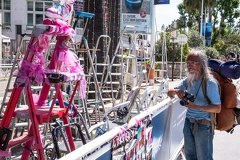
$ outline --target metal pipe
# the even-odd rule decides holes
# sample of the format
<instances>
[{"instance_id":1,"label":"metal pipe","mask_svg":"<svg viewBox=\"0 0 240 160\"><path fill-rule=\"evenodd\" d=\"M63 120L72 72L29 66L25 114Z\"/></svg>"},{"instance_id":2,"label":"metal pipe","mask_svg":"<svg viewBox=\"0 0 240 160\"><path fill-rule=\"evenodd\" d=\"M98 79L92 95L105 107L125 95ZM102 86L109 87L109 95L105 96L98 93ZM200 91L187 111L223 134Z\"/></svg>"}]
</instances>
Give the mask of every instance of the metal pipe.
<instances>
[{"instance_id":1,"label":"metal pipe","mask_svg":"<svg viewBox=\"0 0 240 160\"><path fill-rule=\"evenodd\" d=\"M200 36L202 36L202 25L203 19L202 21L203 17L203 8L204 0L202 0L201 9L201 22L200 26L201 24L200 29Z\"/></svg>"}]
</instances>

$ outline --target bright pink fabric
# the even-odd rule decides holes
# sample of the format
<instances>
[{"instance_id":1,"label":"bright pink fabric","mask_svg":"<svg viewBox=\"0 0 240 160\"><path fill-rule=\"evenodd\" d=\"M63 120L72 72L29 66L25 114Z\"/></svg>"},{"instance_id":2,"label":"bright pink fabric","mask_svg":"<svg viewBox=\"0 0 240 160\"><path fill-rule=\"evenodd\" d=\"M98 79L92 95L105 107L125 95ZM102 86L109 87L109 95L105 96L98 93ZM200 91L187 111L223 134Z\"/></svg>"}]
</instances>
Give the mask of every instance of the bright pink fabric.
<instances>
[{"instance_id":1,"label":"bright pink fabric","mask_svg":"<svg viewBox=\"0 0 240 160\"><path fill-rule=\"evenodd\" d=\"M50 35L57 35L57 40L50 64L49 65L49 69L54 70L58 72L69 73L79 73L80 75L84 75L83 69L79 63L77 55L69 48L65 45L63 45L63 41L65 41L66 36L74 37L76 35L75 30L64 21L59 19L50 19L46 18L43 22L44 25L48 25L49 29L45 32L37 37L32 43L28 45L28 56L22 60L20 64L21 68L17 74L18 77L16 85L19 86L23 84L29 84L33 80L40 84L44 82L49 83L47 78L45 74L45 66L44 66L46 62L43 53L48 49L50 41ZM85 76L81 76L79 92L82 99L86 97L86 81ZM40 103L46 103L45 102Z\"/></svg>"}]
</instances>

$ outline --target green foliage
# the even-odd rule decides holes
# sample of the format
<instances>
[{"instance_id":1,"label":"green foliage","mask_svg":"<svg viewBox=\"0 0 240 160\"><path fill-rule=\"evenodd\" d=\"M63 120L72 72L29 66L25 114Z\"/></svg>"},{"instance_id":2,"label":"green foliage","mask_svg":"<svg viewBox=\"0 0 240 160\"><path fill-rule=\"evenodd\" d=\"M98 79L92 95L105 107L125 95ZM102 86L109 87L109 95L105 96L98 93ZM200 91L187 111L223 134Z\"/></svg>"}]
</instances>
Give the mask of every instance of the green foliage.
<instances>
[{"instance_id":1,"label":"green foliage","mask_svg":"<svg viewBox=\"0 0 240 160\"><path fill-rule=\"evenodd\" d=\"M226 44L235 45L240 45L240 35L238 34L230 34L226 35L223 39Z\"/></svg>"},{"instance_id":2,"label":"green foliage","mask_svg":"<svg viewBox=\"0 0 240 160\"><path fill-rule=\"evenodd\" d=\"M232 49L237 51L234 51L239 53L238 49L240 46L240 35L238 34L229 34L227 35L222 38L218 38L216 42L213 47L221 53L219 54L225 54L230 50Z\"/></svg>"},{"instance_id":3,"label":"green foliage","mask_svg":"<svg viewBox=\"0 0 240 160\"><path fill-rule=\"evenodd\" d=\"M229 51L236 53L236 54L240 54L240 47L236 45L232 45L227 48L226 49L226 53L231 52Z\"/></svg>"},{"instance_id":4,"label":"green foliage","mask_svg":"<svg viewBox=\"0 0 240 160\"><path fill-rule=\"evenodd\" d=\"M189 51L190 51L190 47L189 47L188 43L184 45L183 46L183 62L186 61L186 58Z\"/></svg>"},{"instance_id":5,"label":"green foliage","mask_svg":"<svg viewBox=\"0 0 240 160\"><path fill-rule=\"evenodd\" d=\"M212 58L218 58L218 56L224 55L228 52L231 51L235 52L239 54L240 42L240 18L239 20L240 12L240 0L209 0L207 1L205 0L204 5L204 13L208 16L203 15L203 21L208 22L212 22L213 27L212 32L211 47L206 47L205 50L208 56ZM180 32L188 30L187 37L188 35L188 44L183 46L183 59L185 59L185 56L188 52L188 48L204 47L204 37L200 36L199 32L200 26L201 1L191 0L183 0L183 3L180 3L178 6L180 17L176 21L178 25L178 31ZM170 42L169 35L169 31L166 35L168 61L180 61L181 46ZM172 30L169 24L168 31ZM209 19L204 19L206 17Z\"/></svg>"},{"instance_id":6,"label":"green foliage","mask_svg":"<svg viewBox=\"0 0 240 160\"><path fill-rule=\"evenodd\" d=\"M190 48L204 47L203 46L203 39L200 35L199 32L198 32L194 30L190 30L188 36L188 44Z\"/></svg>"},{"instance_id":7,"label":"green foliage","mask_svg":"<svg viewBox=\"0 0 240 160\"><path fill-rule=\"evenodd\" d=\"M145 60L145 64L150 64L150 60Z\"/></svg>"},{"instance_id":8,"label":"green foliage","mask_svg":"<svg viewBox=\"0 0 240 160\"><path fill-rule=\"evenodd\" d=\"M220 56L219 53L215 48L211 47L205 47L204 49L206 53L209 58L218 58Z\"/></svg>"},{"instance_id":9,"label":"green foliage","mask_svg":"<svg viewBox=\"0 0 240 160\"><path fill-rule=\"evenodd\" d=\"M203 13L207 13L207 16L203 15L203 21L208 22L212 22L213 26L212 31L213 31L211 44L213 47L217 46L217 51L220 47L220 52L225 52L225 49L229 47L229 45L238 45L239 47L239 43L237 44L233 43L225 45L224 43L219 43L219 39L223 39L224 42L226 40L222 38L229 35L229 34L233 34L238 35L240 34L240 0L205 0L204 3L204 9ZM200 21L201 5L202 1L200 0L199 1L193 0L183 0L183 3L180 3L178 6L180 16L178 20L175 20L178 22L180 31L182 27L185 28L181 30L185 30L186 26L188 27L188 30L197 30L199 33L200 25ZM189 44L190 48L192 46L196 46L196 41L194 41L193 44ZM204 19L206 17L209 19ZM225 46L220 46L222 44Z\"/></svg>"},{"instance_id":10,"label":"green foliage","mask_svg":"<svg viewBox=\"0 0 240 160\"><path fill-rule=\"evenodd\" d=\"M170 61L176 61L180 62L181 60L181 45L177 44L179 43L174 43L170 42L170 32L166 32L166 37L165 35L166 40L167 60ZM162 51L162 47L163 41L162 43L163 37L163 33L160 34L160 35L162 38L156 42L156 58L155 56L156 61L162 61L162 57L161 55ZM190 49L187 42L187 44L183 45L183 61L185 61L186 56ZM183 30L181 33L181 34L185 34ZM158 67L160 66L155 66L155 68Z\"/></svg>"},{"instance_id":11,"label":"green foliage","mask_svg":"<svg viewBox=\"0 0 240 160\"><path fill-rule=\"evenodd\" d=\"M225 44L224 40L219 38L220 39L217 39L215 44L212 46L221 53L223 53L226 48L225 49Z\"/></svg>"},{"instance_id":12,"label":"green foliage","mask_svg":"<svg viewBox=\"0 0 240 160\"><path fill-rule=\"evenodd\" d=\"M156 68L154 69L161 69L160 63L156 63L154 67Z\"/></svg>"}]
</instances>

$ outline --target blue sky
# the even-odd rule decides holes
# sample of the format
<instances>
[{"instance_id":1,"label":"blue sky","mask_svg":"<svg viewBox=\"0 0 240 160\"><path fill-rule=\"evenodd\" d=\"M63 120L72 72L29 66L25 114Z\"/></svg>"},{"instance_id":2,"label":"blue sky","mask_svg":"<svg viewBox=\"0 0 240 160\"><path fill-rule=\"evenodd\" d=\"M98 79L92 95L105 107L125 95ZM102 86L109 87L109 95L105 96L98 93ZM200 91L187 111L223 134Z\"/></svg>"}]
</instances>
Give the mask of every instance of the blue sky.
<instances>
[{"instance_id":1,"label":"blue sky","mask_svg":"<svg viewBox=\"0 0 240 160\"><path fill-rule=\"evenodd\" d=\"M159 31L161 30L161 26L164 24L166 26L172 23L172 21L179 18L181 16L178 13L177 5L182 2L184 1L182 0L170 0L170 4L160 5L156 5L156 21L155 21L157 26L157 30Z\"/></svg>"}]
</instances>

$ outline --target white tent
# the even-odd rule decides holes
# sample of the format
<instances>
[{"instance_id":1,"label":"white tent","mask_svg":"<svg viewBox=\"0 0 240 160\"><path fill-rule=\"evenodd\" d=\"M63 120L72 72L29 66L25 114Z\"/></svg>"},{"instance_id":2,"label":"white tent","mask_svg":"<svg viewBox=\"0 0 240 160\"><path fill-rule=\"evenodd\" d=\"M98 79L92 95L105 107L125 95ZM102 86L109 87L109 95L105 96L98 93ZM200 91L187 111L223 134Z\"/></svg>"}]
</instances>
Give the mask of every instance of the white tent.
<instances>
[{"instance_id":1,"label":"white tent","mask_svg":"<svg viewBox=\"0 0 240 160\"><path fill-rule=\"evenodd\" d=\"M6 36L2 35L1 34L3 44L4 43L11 42L10 39L11 38Z\"/></svg>"}]
</instances>

